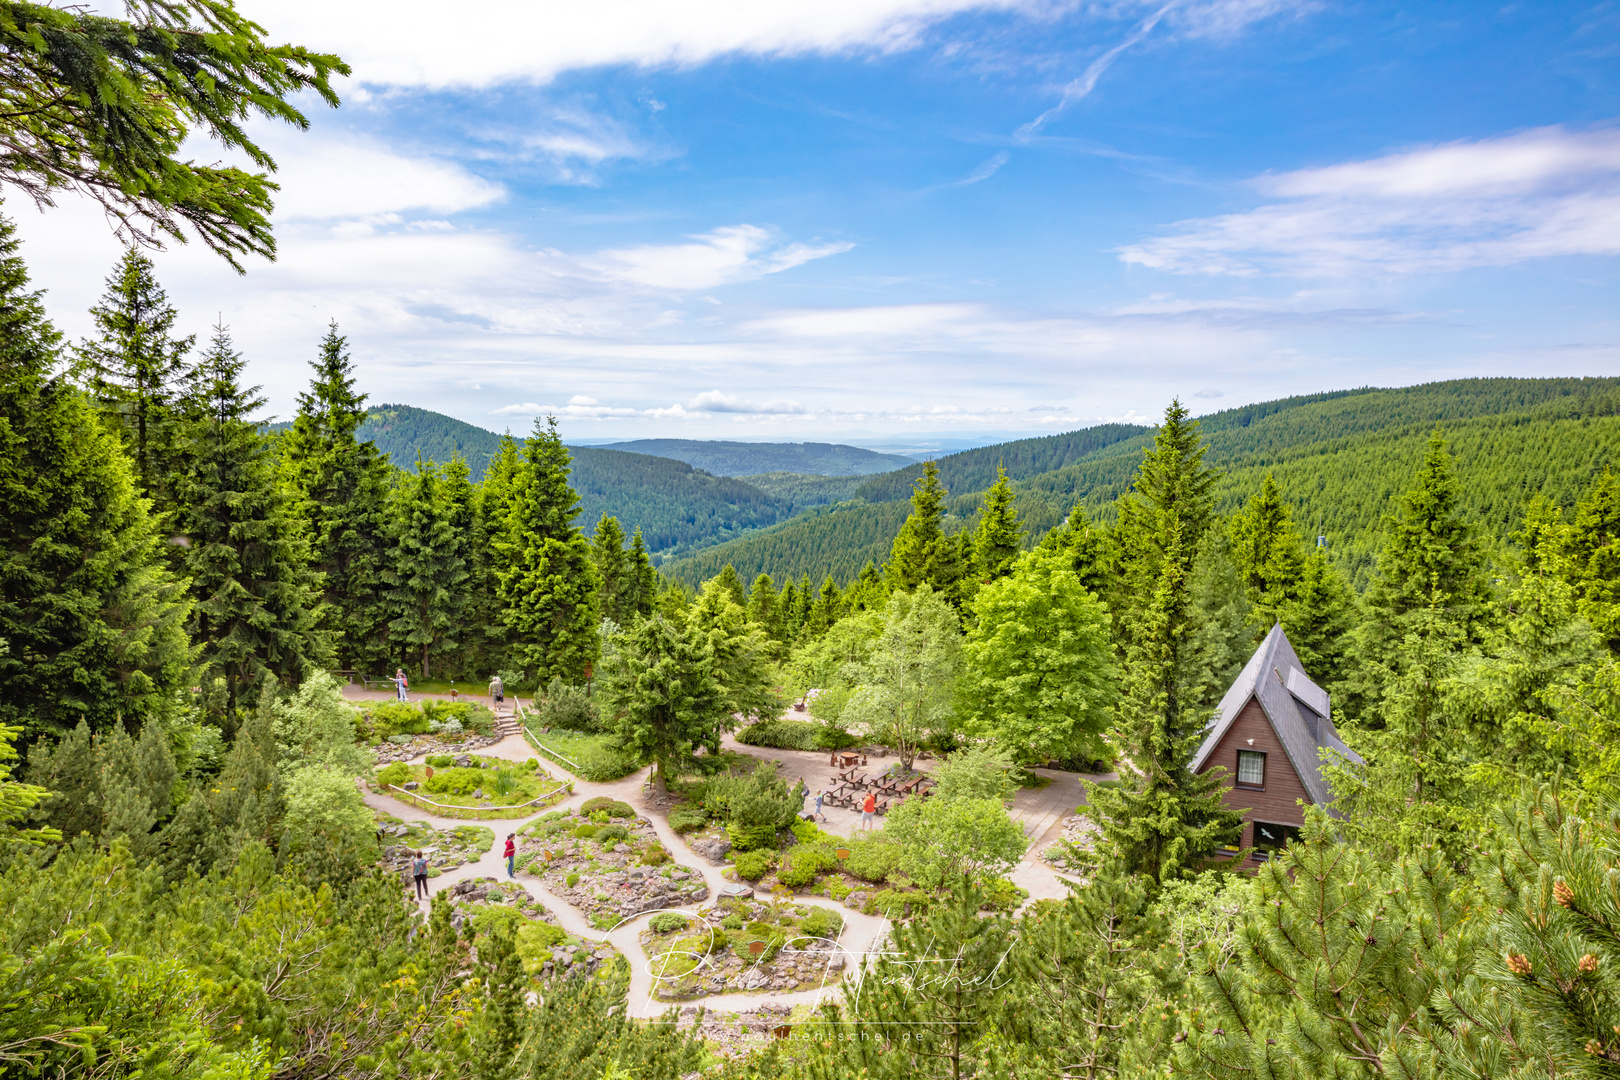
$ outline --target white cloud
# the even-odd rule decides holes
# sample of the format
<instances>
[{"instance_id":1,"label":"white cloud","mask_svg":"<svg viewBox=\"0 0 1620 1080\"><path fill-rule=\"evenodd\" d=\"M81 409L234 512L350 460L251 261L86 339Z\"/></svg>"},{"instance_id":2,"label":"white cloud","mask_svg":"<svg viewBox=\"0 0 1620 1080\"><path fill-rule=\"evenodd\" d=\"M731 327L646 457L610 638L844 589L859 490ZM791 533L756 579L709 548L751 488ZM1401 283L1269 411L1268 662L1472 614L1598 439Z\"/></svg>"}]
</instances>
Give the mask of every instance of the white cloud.
<instances>
[{"instance_id":1,"label":"white cloud","mask_svg":"<svg viewBox=\"0 0 1620 1080\"><path fill-rule=\"evenodd\" d=\"M749 402L736 395L724 393L718 390L711 390L697 395L688 402L683 412L731 413L758 415L789 415L802 414L808 411L797 401L773 400L760 403Z\"/></svg>"},{"instance_id":2,"label":"white cloud","mask_svg":"<svg viewBox=\"0 0 1620 1080\"><path fill-rule=\"evenodd\" d=\"M1498 138L1421 148L1369 160L1261 177L1251 183L1261 194L1280 200L1250 211L1184 222L1172 232L1121 249L1123 261L1176 273L1245 275L1279 273L1332 277L1372 273L1440 272L1512 263L1551 255L1620 255L1620 129L1575 132L1551 126Z\"/></svg>"},{"instance_id":3,"label":"white cloud","mask_svg":"<svg viewBox=\"0 0 1620 1080\"><path fill-rule=\"evenodd\" d=\"M276 158L279 167L273 178L282 186L275 197L277 221L328 220L416 212L452 214L489 205L505 197L505 189L471 173L461 165L433 157L403 153L352 133L326 130L309 133L271 129L254 135Z\"/></svg>"},{"instance_id":4,"label":"white cloud","mask_svg":"<svg viewBox=\"0 0 1620 1080\"><path fill-rule=\"evenodd\" d=\"M753 279L852 249L852 243L808 244L799 243L777 244L771 231L757 226L745 224L715 229L711 233L690 237L691 243L639 245L605 250L588 257L569 258L556 252L549 253L562 264L572 262L579 270L603 280L624 282L662 290L700 290Z\"/></svg>"},{"instance_id":5,"label":"white cloud","mask_svg":"<svg viewBox=\"0 0 1620 1080\"><path fill-rule=\"evenodd\" d=\"M341 54L352 66L358 80L371 83L433 87L484 87L515 80L545 81L566 70L603 65L694 65L728 55L786 56L866 50L889 51L912 47L928 25L962 12L978 10L1046 10L1049 0L705 0L674 4L664 0L598 0L589 4L556 0L487 0L444 33L423 33L429 9L374 0L278 0L245 0L243 11L269 28L271 37Z\"/></svg>"}]
</instances>

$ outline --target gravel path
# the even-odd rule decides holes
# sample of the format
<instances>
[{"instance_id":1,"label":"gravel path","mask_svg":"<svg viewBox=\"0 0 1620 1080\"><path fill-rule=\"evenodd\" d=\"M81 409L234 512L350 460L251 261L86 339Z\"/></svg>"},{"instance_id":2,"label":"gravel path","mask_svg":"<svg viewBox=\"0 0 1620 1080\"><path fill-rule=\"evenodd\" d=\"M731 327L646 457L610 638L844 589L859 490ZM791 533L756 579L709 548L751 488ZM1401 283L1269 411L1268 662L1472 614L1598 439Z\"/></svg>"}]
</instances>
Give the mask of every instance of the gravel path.
<instances>
[{"instance_id":1,"label":"gravel path","mask_svg":"<svg viewBox=\"0 0 1620 1080\"><path fill-rule=\"evenodd\" d=\"M564 802L543 809L530 817L481 821L436 816L393 798L362 789L366 805L407 821L424 821L441 830L475 823L495 829L496 843L479 860L445 872L427 882L433 895L467 879L505 876L505 860L500 856L507 833L516 833L543 813L576 808L588 799L603 795L628 803L652 823L659 838L680 863L699 870L709 888L709 904L727 883L721 870L690 850L681 836L669 828L663 814L648 810L644 792L650 768L611 783L594 783L574 776L555 762L542 758L544 769L561 780L574 780L576 793ZM642 924L656 912L646 912L625 921L606 934L594 928L577 908L550 893L535 878L520 874L518 881L533 897L553 912L565 930L583 939L614 944L632 964L629 1006L632 1016L655 1017L672 1006L653 997L655 982L639 940ZM889 928L887 919L862 914L824 898L799 896L793 902L836 910L845 924L838 941L845 953L848 971L858 970L861 957L880 948ZM743 1012L767 1003L778 1005L818 1004L826 994L838 992L840 983L824 988L776 993L725 994L679 1001L681 1009L698 1006L721 1012ZM517 761L539 756L519 734L476 752L482 755ZM418 902L425 914L431 901L425 900Z\"/></svg>"}]
</instances>

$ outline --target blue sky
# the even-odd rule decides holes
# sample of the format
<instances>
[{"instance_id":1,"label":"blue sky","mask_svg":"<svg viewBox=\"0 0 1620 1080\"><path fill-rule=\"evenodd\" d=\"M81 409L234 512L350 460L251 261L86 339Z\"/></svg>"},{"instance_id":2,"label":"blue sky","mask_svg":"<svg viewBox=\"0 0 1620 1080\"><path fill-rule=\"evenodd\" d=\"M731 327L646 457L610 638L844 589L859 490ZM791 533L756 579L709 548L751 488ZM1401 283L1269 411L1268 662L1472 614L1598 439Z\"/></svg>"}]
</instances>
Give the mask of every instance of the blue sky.
<instances>
[{"instance_id":1,"label":"blue sky","mask_svg":"<svg viewBox=\"0 0 1620 1080\"><path fill-rule=\"evenodd\" d=\"M313 112L310 133L259 129L280 163L279 260L238 276L194 245L158 254L159 272L194 330L224 316L277 414L287 415L328 318L348 334L364 391L500 429L554 410L568 439L679 437L957 444L1155 415L1177 394L1202 411L1297 393L1478 375L1620 374L1620 4L1182 0L1178 3L921 0L821 0L471 4L448 26L437 9L371 0L247 2L273 36L340 53L354 65L341 110ZM118 249L99 213L68 203L42 217L12 199L53 316L75 336Z\"/></svg>"}]
</instances>

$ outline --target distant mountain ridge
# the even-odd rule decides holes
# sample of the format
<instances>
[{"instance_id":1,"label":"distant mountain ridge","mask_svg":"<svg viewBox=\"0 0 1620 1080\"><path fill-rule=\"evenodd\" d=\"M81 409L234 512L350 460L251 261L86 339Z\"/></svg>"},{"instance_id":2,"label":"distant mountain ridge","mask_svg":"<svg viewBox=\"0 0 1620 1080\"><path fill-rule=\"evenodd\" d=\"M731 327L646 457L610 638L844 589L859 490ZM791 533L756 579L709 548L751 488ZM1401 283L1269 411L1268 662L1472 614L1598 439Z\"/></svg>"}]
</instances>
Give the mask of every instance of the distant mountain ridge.
<instances>
[{"instance_id":1,"label":"distant mountain ridge","mask_svg":"<svg viewBox=\"0 0 1620 1080\"><path fill-rule=\"evenodd\" d=\"M601 448L647 454L676 459L718 476L744 476L771 473L829 476L857 476L881 473L915 464L914 459L842 444L820 443L765 443L671 439L647 439L605 444Z\"/></svg>"}]
</instances>

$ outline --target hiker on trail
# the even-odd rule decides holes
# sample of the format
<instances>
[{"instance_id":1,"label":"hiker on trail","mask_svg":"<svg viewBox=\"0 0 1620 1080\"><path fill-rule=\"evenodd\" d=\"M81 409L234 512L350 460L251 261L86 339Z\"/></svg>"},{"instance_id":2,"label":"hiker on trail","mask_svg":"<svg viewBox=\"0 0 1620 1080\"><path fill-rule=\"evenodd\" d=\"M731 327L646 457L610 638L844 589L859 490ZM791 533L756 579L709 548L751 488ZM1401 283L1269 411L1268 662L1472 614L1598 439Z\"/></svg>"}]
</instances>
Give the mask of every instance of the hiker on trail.
<instances>
[{"instance_id":1,"label":"hiker on trail","mask_svg":"<svg viewBox=\"0 0 1620 1080\"><path fill-rule=\"evenodd\" d=\"M427 873L428 865L422 851L414 851L411 865L416 889L416 899L422 899L427 898L429 894Z\"/></svg>"},{"instance_id":2,"label":"hiker on trail","mask_svg":"<svg viewBox=\"0 0 1620 1080\"><path fill-rule=\"evenodd\" d=\"M862 827L871 830L875 821L876 799L875 793L868 792L862 806Z\"/></svg>"},{"instance_id":3,"label":"hiker on trail","mask_svg":"<svg viewBox=\"0 0 1620 1080\"><path fill-rule=\"evenodd\" d=\"M515 834L508 834L505 845L504 852L504 856L507 861L508 878L515 878L515 857L516 851L515 838Z\"/></svg>"},{"instance_id":4,"label":"hiker on trail","mask_svg":"<svg viewBox=\"0 0 1620 1080\"><path fill-rule=\"evenodd\" d=\"M504 684L502 679L498 673L490 680L489 687L489 693L496 705L504 703Z\"/></svg>"},{"instance_id":5,"label":"hiker on trail","mask_svg":"<svg viewBox=\"0 0 1620 1080\"><path fill-rule=\"evenodd\" d=\"M814 817L819 817L823 822L828 821L823 811L823 805L826 794L825 789L817 793L815 801Z\"/></svg>"},{"instance_id":6,"label":"hiker on trail","mask_svg":"<svg viewBox=\"0 0 1620 1080\"><path fill-rule=\"evenodd\" d=\"M395 681L398 700L402 702L408 701L407 693L408 687L408 680L402 668L396 670Z\"/></svg>"}]
</instances>

